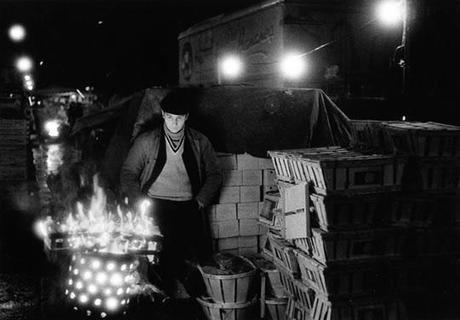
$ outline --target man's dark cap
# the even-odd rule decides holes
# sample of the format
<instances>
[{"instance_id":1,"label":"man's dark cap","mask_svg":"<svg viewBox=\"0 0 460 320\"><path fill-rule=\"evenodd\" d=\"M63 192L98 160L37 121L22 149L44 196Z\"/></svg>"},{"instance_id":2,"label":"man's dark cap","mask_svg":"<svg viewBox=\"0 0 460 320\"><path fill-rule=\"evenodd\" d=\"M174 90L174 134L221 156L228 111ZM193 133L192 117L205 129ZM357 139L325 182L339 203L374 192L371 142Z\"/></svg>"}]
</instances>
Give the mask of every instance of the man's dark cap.
<instances>
[{"instance_id":1,"label":"man's dark cap","mask_svg":"<svg viewBox=\"0 0 460 320\"><path fill-rule=\"evenodd\" d=\"M189 94L183 90L174 90L169 93L166 96L160 103L161 109L165 112L177 115L183 115L189 113L190 105L191 102L189 98Z\"/></svg>"}]
</instances>

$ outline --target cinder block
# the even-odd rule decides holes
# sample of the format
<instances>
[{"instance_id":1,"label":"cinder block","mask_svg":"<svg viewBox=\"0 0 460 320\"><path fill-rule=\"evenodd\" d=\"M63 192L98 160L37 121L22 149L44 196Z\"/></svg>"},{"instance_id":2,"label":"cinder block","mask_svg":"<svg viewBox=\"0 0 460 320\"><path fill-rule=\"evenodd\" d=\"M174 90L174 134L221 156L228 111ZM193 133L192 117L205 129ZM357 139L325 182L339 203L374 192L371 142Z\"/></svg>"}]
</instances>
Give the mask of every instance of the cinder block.
<instances>
[{"instance_id":1,"label":"cinder block","mask_svg":"<svg viewBox=\"0 0 460 320\"><path fill-rule=\"evenodd\" d=\"M273 162L271 158L258 158L259 162L259 169L264 169L262 170L269 169L274 169L274 167Z\"/></svg>"},{"instance_id":2,"label":"cinder block","mask_svg":"<svg viewBox=\"0 0 460 320\"><path fill-rule=\"evenodd\" d=\"M237 169L237 158L235 154L223 153L217 153L217 156L221 169L226 170L233 170Z\"/></svg>"},{"instance_id":3,"label":"cinder block","mask_svg":"<svg viewBox=\"0 0 460 320\"><path fill-rule=\"evenodd\" d=\"M240 255L253 255L258 253L258 248L256 245L255 247L241 248L238 249L239 256Z\"/></svg>"},{"instance_id":4,"label":"cinder block","mask_svg":"<svg viewBox=\"0 0 460 320\"><path fill-rule=\"evenodd\" d=\"M249 169L247 170L242 170L242 184L240 185L249 186L258 186L262 185L262 170Z\"/></svg>"},{"instance_id":5,"label":"cinder block","mask_svg":"<svg viewBox=\"0 0 460 320\"><path fill-rule=\"evenodd\" d=\"M233 237L229 238L219 239L217 241L217 250L220 250L235 249L239 248L239 237Z\"/></svg>"},{"instance_id":6,"label":"cinder block","mask_svg":"<svg viewBox=\"0 0 460 320\"><path fill-rule=\"evenodd\" d=\"M236 204L234 203L230 203L226 204L219 204L215 205L215 221L220 221L235 220L237 219L237 215Z\"/></svg>"},{"instance_id":7,"label":"cinder block","mask_svg":"<svg viewBox=\"0 0 460 320\"><path fill-rule=\"evenodd\" d=\"M259 228L258 219L241 219L243 220L239 220L239 235L242 236L254 236L259 235Z\"/></svg>"},{"instance_id":8,"label":"cinder block","mask_svg":"<svg viewBox=\"0 0 460 320\"><path fill-rule=\"evenodd\" d=\"M261 198L261 187L259 186L241 186L240 189L240 198L239 202L243 203L250 202L260 202Z\"/></svg>"},{"instance_id":9,"label":"cinder block","mask_svg":"<svg viewBox=\"0 0 460 320\"><path fill-rule=\"evenodd\" d=\"M235 221L226 221L216 222L211 224L211 234L212 238L217 239L236 237L239 235L239 225L238 220L233 220Z\"/></svg>"},{"instance_id":10,"label":"cinder block","mask_svg":"<svg viewBox=\"0 0 460 320\"><path fill-rule=\"evenodd\" d=\"M263 185L269 185L267 186L275 185L276 183L276 174L274 169L266 169L264 170L263 171Z\"/></svg>"},{"instance_id":11,"label":"cinder block","mask_svg":"<svg viewBox=\"0 0 460 320\"><path fill-rule=\"evenodd\" d=\"M205 208L206 212L208 215L209 219L211 222L215 222L216 218L215 213L216 209L216 205L213 204Z\"/></svg>"},{"instance_id":12,"label":"cinder block","mask_svg":"<svg viewBox=\"0 0 460 320\"><path fill-rule=\"evenodd\" d=\"M251 154L244 153L246 154L238 154L237 157L237 164L238 170L253 169L258 169L259 167L259 159L250 155Z\"/></svg>"},{"instance_id":13,"label":"cinder block","mask_svg":"<svg viewBox=\"0 0 460 320\"><path fill-rule=\"evenodd\" d=\"M238 219L253 219L258 218L259 214L259 202L249 202L247 203L238 203L237 206L237 215Z\"/></svg>"},{"instance_id":14,"label":"cinder block","mask_svg":"<svg viewBox=\"0 0 460 320\"><path fill-rule=\"evenodd\" d=\"M220 191L220 194L218 202L221 203L236 203L240 202L240 196L239 192L240 192L239 187L222 187Z\"/></svg>"},{"instance_id":15,"label":"cinder block","mask_svg":"<svg viewBox=\"0 0 460 320\"><path fill-rule=\"evenodd\" d=\"M223 173L223 186L241 186L243 183L243 171L239 170L224 170Z\"/></svg>"},{"instance_id":16,"label":"cinder block","mask_svg":"<svg viewBox=\"0 0 460 320\"><path fill-rule=\"evenodd\" d=\"M258 236L241 236L243 237L238 237L238 247L242 248L253 247L257 247L258 245Z\"/></svg>"}]
</instances>

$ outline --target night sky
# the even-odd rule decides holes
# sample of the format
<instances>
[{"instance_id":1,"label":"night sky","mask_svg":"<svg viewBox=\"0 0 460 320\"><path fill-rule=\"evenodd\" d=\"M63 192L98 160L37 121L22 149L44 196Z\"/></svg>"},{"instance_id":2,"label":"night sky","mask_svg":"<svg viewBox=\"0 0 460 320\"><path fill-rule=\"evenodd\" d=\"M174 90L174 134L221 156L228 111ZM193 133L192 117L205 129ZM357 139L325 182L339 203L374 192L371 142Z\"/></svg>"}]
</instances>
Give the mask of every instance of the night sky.
<instances>
[{"instance_id":1,"label":"night sky","mask_svg":"<svg viewBox=\"0 0 460 320\"><path fill-rule=\"evenodd\" d=\"M232 12L258 2L254 0L195 0L91 1L9 1L1 0L0 5L0 65L3 75L7 68L11 77L15 57L21 53L28 53L37 61L44 60L43 66L36 66L34 75L38 89L52 85L79 87L94 86L109 96L114 93L126 94L153 85L177 85L178 73L177 36L182 31L202 20L219 14ZM460 60L459 41L460 37L459 0L408 0L412 10L409 38L411 66L410 73L410 89L413 99L419 99L423 110L423 118L442 116L435 120L448 120L452 123L459 123L460 85ZM29 32L26 41L20 44L14 44L7 38L7 27L14 22L23 23ZM354 6L370 6L377 1L369 0L346 1ZM434 113L432 105L439 103Z\"/></svg>"}]
</instances>

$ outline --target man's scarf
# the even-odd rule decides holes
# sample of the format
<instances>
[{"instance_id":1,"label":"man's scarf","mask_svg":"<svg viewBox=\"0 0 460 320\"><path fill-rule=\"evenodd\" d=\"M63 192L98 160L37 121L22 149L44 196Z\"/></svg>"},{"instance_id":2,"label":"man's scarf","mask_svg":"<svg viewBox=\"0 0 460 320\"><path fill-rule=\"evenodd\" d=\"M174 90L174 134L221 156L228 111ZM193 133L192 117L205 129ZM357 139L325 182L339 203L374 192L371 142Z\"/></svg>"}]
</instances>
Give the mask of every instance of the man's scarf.
<instances>
[{"instance_id":1,"label":"man's scarf","mask_svg":"<svg viewBox=\"0 0 460 320\"><path fill-rule=\"evenodd\" d=\"M185 134L185 125L181 130L176 133L171 132L167 127L165 123L164 126L165 137L174 153L178 151L182 144L184 140Z\"/></svg>"}]
</instances>

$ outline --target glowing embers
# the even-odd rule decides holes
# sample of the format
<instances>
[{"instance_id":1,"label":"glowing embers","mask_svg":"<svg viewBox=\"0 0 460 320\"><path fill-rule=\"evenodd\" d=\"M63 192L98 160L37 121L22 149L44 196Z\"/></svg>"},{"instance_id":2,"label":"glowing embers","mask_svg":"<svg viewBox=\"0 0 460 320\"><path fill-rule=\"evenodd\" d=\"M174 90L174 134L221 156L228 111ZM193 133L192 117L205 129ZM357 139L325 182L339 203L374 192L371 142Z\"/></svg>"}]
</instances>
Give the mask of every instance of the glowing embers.
<instances>
[{"instance_id":1,"label":"glowing embers","mask_svg":"<svg viewBox=\"0 0 460 320\"><path fill-rule=\"evenodd\" d=\"M81 310L89 316L98 316L101 318L114 314L124 313L128 305L131 294L134 291L132 286L137 282L137 263L134 256L124 255L100 254L94 253L88 254L74 254L68 270L68 277L65 282L66 286L65 293L75 310Z\"/></svg>"}]
</instances>

